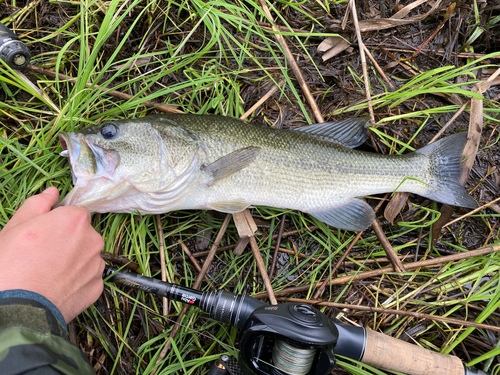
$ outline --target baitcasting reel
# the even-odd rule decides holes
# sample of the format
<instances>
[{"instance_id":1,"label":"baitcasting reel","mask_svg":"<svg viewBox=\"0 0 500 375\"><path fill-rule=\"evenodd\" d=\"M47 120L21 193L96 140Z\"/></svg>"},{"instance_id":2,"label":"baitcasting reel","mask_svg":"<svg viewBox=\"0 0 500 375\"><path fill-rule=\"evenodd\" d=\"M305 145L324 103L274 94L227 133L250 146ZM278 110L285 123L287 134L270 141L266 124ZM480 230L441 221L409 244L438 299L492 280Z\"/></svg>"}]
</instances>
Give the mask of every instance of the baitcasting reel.
<instances>
[{"instance_id":1,"label":"baitcasting reel","mask_svg":"<svg viewBox=\"0 0 500 375\"><path fill-rule=\"evenodd\" d=\"M306 304L292 303L285 303L274 306L262 306L256 309L250 316L240 334L240 351L238 362L243 373L263 375L272 374L278 375L287 374L309 374L320 375L330 373L334 366L334 348L338 338L338 331L334 323L318 310Z\"/></svg>"},{"instance_id":2,"label":"baitcasting reel","mask_svg":"<svg viewBox=\"0 0 500 375\"><path fill-rule=\"evenodd\" d=\"M334 366L334 348L338 340L338 330L336 324L318 310L306 304L286 303L274 306L270 306L249 296L235 294L221 290L214 292L202 292L178 285L166 283L158 280L127 272L119 271L108 266L102 275L107 280L196 306L208 313L212 319L235 326L240 329L239 342L240 354L238 360L239 367L244 375L282 375L291 374L303 375L307 374L322 375L330 373Z\"/></svg>"},{"instance_id":3,"label":"baitcasting reel","mask_svg":"<svg viewBox=\"0 0 500 375\"><path fill-rule=\"evenodd\" d=\"M334 353L376 367L411 375L489 375L482 371L465 367L458 357L437 353L397 339L364 328L347 325L336 319L329 319L318 310L308 305L299 303L287 303L271 306L249 296L236 294L221 290L214 292L204 292L131 273L107 267L102 276L107 280L195 306L208 313L212 319L232 325L240 330L238 368L246 375L326 375L332 372L334 364ZM219 362L220 367L211 368L209 375L218 375L227 374L226 369L231 366L231 359L221 355ZM239 375L238 369L234 369L229 375Z\"/></svg>"}]
</instances>

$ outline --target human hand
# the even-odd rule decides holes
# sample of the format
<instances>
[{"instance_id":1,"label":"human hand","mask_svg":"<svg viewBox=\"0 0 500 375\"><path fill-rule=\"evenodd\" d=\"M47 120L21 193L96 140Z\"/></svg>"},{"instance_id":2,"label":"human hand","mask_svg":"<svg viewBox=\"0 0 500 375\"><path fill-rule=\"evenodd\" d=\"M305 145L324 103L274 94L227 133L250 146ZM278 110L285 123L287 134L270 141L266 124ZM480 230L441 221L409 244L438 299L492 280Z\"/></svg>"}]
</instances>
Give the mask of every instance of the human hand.
<instances>
[{"instance_id":1,"label":"human hand","mask_svg":"<svg viewBox=\"0 0 500 375\"><path fill-rule=\"evenodd\" d=\"M102 274L105 264L100 255L104 245L103 239L90 224L90 212L84 208L73 206L60 207L51 211L51 207L57 203L59 194L54 186L39 194L28 198L11 219L0 232L0 290L23 289L41 294L53 303L61 312L65 320L69 322L85 309L97 300L103 289Z\"/></svg>"}]
</instances>

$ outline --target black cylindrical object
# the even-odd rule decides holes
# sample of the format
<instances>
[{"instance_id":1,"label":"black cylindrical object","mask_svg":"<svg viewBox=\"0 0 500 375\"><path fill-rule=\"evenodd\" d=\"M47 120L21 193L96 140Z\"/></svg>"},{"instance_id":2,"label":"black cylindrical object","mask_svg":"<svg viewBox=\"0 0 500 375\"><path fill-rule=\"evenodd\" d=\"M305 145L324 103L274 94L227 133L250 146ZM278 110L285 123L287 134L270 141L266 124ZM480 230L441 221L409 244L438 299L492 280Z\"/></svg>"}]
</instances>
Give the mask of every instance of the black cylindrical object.
<instances>
[{"instance_id":1,"label":"black cylindrical object","mask_svg":"<svg viewBox=\"0 0 500 375\"><path fill-rule=\"evenodd\" d=\"M30 54L28 49L26 46L11 30L1 23L0 24L0 58L8 65L13 69L23 69L29 64L30 60Z\"/></svg>"},{"instance_id":2,"label":"black cylindrical object","mask_svg":"<svg viewBox=\"0 0 500 375\"><path fill-rule=\"evenodd\" d=\"M108 281L122 284L151 293L168 298L168 299L181 302L195 306L208 313L212 319L241 328L255 309L262 306L266 306L266 304L249 296L239 295L222 290L215 292L201 292L197 290L175 284L165 282L133 273L120 271L112 267L106 267L102 278L109 278Z\"/></svg>"}]
</instances>

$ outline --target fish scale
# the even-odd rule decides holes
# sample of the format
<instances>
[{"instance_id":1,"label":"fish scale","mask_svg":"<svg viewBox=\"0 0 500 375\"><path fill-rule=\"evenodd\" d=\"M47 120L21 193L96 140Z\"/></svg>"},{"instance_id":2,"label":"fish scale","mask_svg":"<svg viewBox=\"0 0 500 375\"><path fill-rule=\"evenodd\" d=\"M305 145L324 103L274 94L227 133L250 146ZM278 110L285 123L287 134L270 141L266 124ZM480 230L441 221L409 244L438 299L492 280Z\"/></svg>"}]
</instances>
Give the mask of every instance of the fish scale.
<instances>
[{"instance_id":1,"label":"fish scale","mask_svg":"<svg viewBox=\"0 0 500 375\"><path fill-rule=\"evenodd\" d=\"M129 120L119 120L92 127L76 133L61 133L61 144L67 145L72 171L78 171L74 189L60 203L84 206L95 212L123 212L160 213L182 209L213 209L231 213L238 212L251 205L260 205L301 210L332 226L350 230L365 230L375 218L372 208L357 197L398 190L418 194L444 203L476 208L476 203L458 182L462 150L466 141L466 134L455 134L414 152L403 155L381 155L352 149L366 140L368 133L365 119L348 119L343 121L312 125L295 130L275 129L221 116L175 115L150 116ZM81 160L80 149L86 149L85 158L93 157L82 144L87 144L94 154L92 162ZM97 165L97 173L85 170L76 163ZM102 129L111 127L117 131L108 139L104 138Z\"/></svg>"}]
</instances>

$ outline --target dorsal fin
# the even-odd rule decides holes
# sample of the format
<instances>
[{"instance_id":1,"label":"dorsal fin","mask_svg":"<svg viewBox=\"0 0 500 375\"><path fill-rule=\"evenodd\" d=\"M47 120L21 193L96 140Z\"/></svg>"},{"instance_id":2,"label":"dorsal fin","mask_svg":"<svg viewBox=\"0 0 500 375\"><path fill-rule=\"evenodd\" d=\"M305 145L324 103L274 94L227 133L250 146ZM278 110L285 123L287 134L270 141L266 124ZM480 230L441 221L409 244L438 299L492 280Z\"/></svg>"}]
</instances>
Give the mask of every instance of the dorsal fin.
<instances>
[{"instance_id":1,"label":"dorsal fin","mask_svg":"<svg viewBox=\"0 0 500 375\"><path fill-rule=\"evenodd\" d=\"M358 147L365 142L368 137L368 120L367 116L362 118L351 118L334 122L327 122L305 126L295 129L298 131L306 132L306 133L317 136L323 140L337 142L347 147L352 148Z\"/></svg>"}]
</instances>

